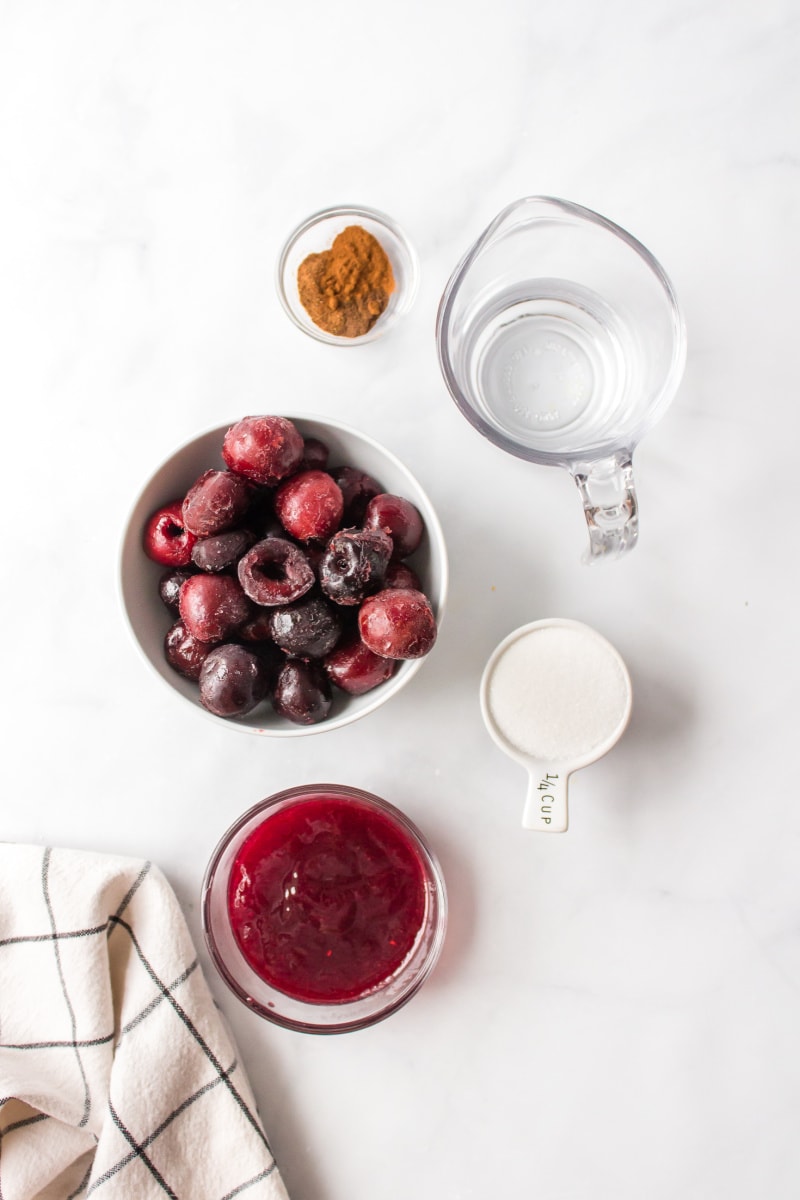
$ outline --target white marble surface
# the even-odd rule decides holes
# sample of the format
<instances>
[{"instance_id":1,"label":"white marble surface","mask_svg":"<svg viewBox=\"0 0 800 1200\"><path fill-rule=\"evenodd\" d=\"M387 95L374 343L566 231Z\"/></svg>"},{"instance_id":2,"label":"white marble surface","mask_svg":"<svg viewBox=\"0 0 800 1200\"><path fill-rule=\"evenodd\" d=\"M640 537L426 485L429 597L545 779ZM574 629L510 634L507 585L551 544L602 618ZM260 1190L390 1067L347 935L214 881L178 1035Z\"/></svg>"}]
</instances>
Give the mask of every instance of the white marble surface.
<instances>
[{"instance_id":1,"label":"white marble surface","mask_svg":"<svg viewBox=\"0 0 800 1200\"><path fill-rule=\"evenodd\" d=\"M790 1200L800 1195L800 819L793 754L798 714L796 461L800 420L795 371L800 194L800 14L796 3L545 0L306 4L5 0L0 12L0 387L4 413L2 837L153 857L174 885L199 943L197 902L202 869L219 835L244 808L278 787L325 778L367 787L400 805L424 828L441 857L452 901L449 937L438 971L409 1007L370 1031L331 1039L288 1033L259 1022L208 975L238 1038L293 1200L469 1200L491 1196L579 1200ZM403 457L431 495L445 527L453 578L439 645L412 685L379 713L334 734L276 743L215 728L178 704L135 654L116 597L117 546L128 509L148 472L190 433L249 412L289 409L329 414L358 426ZM579 562L585 536L577 493L566 474L507 459L461 420L439 376L432 331L438 298L459 255L505 203L531 192L564 196L606 213L646 242L670 272L686 310L690 357L674 406L637 452L642 541L629 560L590 570ZM631 727L614 752L573 779L571 831L546 839L519 828L525 775L491 744L479 720L478 679L492 647L515 626L547 614L583 619L603 632L625 656L636 689ZM406 227L420 254L423 282L414 310L388 338L350 353L315 344L287 323L272 278L282 236L309 211L348 200L388 210Z\"/></svg>"}]
</instances>

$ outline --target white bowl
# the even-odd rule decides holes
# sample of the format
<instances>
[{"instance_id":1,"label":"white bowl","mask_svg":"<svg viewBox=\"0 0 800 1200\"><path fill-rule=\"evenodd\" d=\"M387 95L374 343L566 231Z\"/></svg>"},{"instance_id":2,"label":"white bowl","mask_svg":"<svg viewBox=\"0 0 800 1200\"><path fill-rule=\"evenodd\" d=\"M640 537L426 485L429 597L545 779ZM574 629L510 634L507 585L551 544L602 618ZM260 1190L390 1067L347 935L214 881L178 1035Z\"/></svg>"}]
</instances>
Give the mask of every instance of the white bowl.
<instances>
[{"instance_id":1,"label":"white bowl","mask_svg":"<svg viewBox=\"0 0 800 1200\"><path fill-rule=\"evenodd\" d=\"M191 439L173 453L152 475L133 506L124 534L120 562L120 584L123 609L137 645L153 669L176 695L209 720L246 732L281 738L308 735L342 727L374 711L404 687L423 666L425 658L401 662L391 679L361 696L350 696L333 687L333 702L328 718L314 725L297 725L277 715L268 703L259 705L254 711L240 718L219 718L200 704L197 684L176 673L164 658L164 637L176 618L158 596L158 582L165 569L147 558L142 547L142 536L147 519L156 509L183 495L202 472L211 468L222 469L221 447L225 432L237 418ZM370 474L387 492L405 497L419 509L427 529L420 548L407 560L417 573L440 626L444 610L448 578L446 549L441 527L430 501L415 477L393 454L364 434L338 422L320 418L283 413L291 419L304 437L318 438L330 448L329 466L349 465Z\"/></svg>"}]
</instances>

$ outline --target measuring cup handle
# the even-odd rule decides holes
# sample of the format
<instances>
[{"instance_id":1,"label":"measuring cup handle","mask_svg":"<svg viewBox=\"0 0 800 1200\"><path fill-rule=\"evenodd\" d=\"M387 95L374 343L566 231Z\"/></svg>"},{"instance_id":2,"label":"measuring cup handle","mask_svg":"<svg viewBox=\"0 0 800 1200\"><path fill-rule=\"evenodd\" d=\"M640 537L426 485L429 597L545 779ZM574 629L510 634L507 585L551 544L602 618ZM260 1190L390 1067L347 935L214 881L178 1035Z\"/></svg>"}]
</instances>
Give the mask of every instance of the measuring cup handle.
<instances>
[{"instance_id":1,"label":"measuring cup handle","mask_svg":"<svg viewBox=\"0 0 800 1200\"><path fill-rule=\"evenodd\" d=\"M524 828L543 832L556 833L565 832L568 827L568 774L559 768L547 765L533 766L529 775L529 783L522 823Z\"/></svg>"},{"instance_id":2,"label":"measuring cup handle","mask_svg":"<svg viewBox=\"0 0 800 1200\"><path fill-rule=\"evenodd\" d=\"M572 472L581 496L589 532L590 547L583 560L591 562L603 557L617 557L633 548L638 538L638 507L633 477L631 455L625 451L591 463L574 465Z\"/></svg>"}]
</instances>

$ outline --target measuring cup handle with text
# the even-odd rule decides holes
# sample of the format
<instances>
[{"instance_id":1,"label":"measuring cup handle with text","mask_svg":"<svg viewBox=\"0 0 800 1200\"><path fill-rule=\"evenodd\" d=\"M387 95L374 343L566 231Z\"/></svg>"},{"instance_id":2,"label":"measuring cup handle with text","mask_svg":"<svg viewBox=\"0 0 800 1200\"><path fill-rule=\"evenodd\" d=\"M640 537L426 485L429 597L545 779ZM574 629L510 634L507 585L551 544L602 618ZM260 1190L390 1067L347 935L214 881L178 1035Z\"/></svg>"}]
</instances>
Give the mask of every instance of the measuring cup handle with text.
<instances>
[{"instance_id":1,"label":"measuring cup handle with text","mask_svg":"<svg viewBox=\"0 0 800 1200\"><path fill-rule=\"evenodd\" d=\"M568 830L568 773L559 768L550 765L534 766L530 771L528 788L522 823L524 828L541 832L559 833Z\"/></svg>"}]
</instances>

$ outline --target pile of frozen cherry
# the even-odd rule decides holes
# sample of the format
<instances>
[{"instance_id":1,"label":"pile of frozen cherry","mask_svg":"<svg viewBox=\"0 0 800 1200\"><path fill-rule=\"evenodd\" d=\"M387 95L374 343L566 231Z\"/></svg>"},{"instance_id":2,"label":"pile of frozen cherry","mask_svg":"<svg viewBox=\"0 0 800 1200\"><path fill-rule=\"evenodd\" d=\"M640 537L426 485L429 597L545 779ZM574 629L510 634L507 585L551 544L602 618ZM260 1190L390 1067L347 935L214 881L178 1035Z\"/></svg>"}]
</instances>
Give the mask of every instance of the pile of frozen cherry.
<instances>
[{"instance_id":1,"label":"pile of frozen cherry","mask_svg":"<svg viewBox=\"0 0 800 1200\"><path fill-rule=\"evenodd\" d=\"M183 496L162 507L147 520L143 542L148 557L167 568L159 582L160 599L177 617L165 637L166 660L180 674L199 683L199 700L210 712L223 717L239 717L270 700L277 714L301 725L324 721L332 705L333 687L353 696L365 693L390 678L400 661L424 656L436 640L436 618L413 569L404 560L418 548L425 530L419 511L405 498L385 492L378 481L352 465L328 468L329 448L316 438L305 439L291 420L278 416L248 416L233 425L223 437L222 456L226 469L207 469Z\"/></svg>"}]
</instances>

